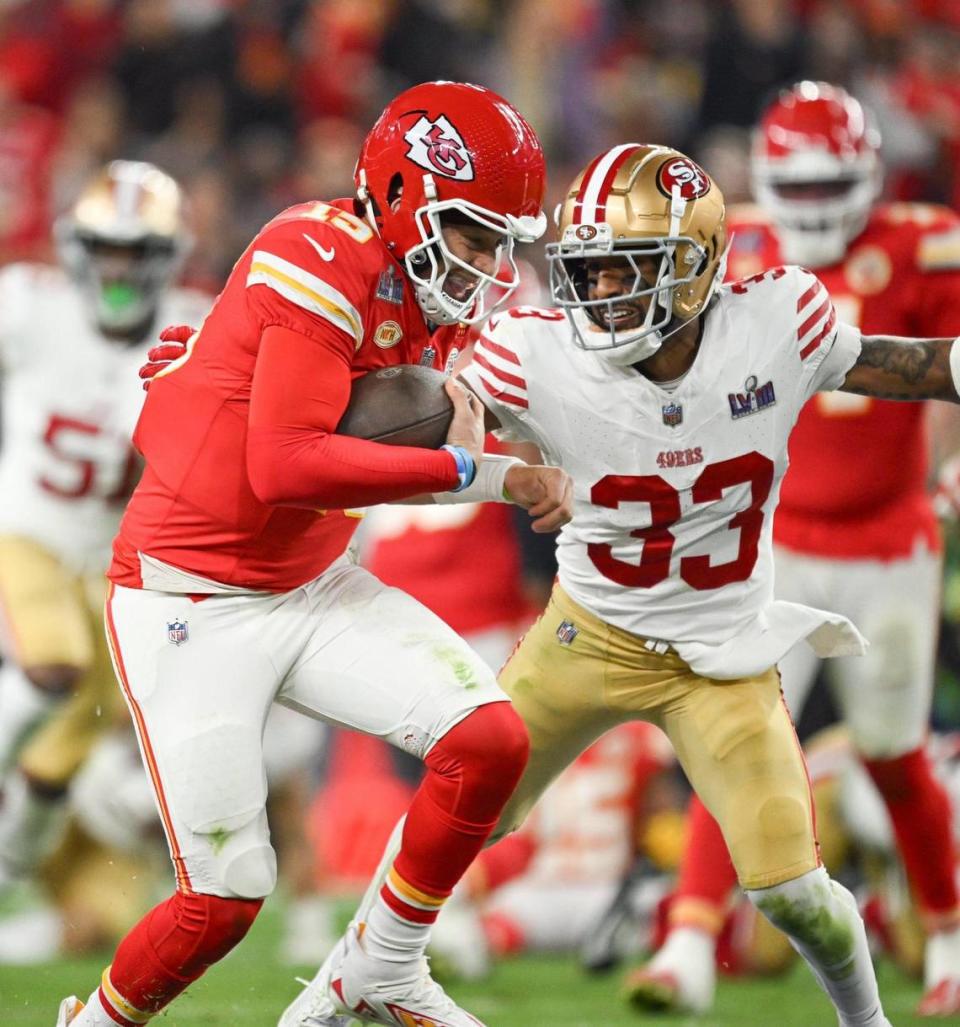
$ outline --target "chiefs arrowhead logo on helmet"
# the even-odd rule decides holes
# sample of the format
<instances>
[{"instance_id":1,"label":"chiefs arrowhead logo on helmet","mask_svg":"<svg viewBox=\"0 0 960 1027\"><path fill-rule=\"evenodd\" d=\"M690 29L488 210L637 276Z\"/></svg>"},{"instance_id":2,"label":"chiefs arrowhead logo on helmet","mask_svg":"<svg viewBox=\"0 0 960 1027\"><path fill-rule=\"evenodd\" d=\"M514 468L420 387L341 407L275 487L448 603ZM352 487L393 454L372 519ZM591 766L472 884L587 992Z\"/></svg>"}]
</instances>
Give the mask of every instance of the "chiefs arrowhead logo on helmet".
<instances>
[{"instance_id":1,"label":"chiefs arrowhead logo on helmet","mask_svg":"<svg viewBox=\"0 0 960 1027\"><path fill-rule=\"evenodd\" d=\"M657 177L658 188L665 196L671 197L674 186L680 187L680 194L683 199L690 200L698 198L706 194L710 188L710 179L703 170L690 158L680 157L667 161L660 167Z\"/></svg>"},{"instance_id":2,"label":"chiefs arrowhead logo on helmet","mask_svg":"<svg viewBox=\"0 0 960 1027\"><path fill-rule=\"evenodd\" d=\"M462 181L473 181L474 170L469 151L458 131L443 114L432 121L423 115L403 136L410 146L406 156L415 163L429 171L446 177Z\"/></svg>"}]
</instances>

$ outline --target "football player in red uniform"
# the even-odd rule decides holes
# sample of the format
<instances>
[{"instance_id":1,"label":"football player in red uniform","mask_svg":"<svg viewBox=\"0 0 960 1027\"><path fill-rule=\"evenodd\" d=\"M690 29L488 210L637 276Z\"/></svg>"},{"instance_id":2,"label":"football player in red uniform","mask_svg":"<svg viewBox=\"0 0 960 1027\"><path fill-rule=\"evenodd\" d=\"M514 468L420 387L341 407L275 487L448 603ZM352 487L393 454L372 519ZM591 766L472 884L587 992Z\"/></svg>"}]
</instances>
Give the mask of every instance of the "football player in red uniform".
<instances>
[{"instance_id":1,"label":"football player in red uniform","mask_svg":"<svg viewBox=\"0 0 960 1027\"><path fill-rule=\"evenodd\" d=\"M377 1023L426 1022L462 1027L478 1024L433 982L422 955L433 919L489 834L527 762L527 732L488 668L455 633L414 600L357 567L348 546L359 518L351 508L471 488L471 499L511 497L529 510L537 530L552 530L570 517L569 480L561 470L481 458L484 419L463 388L448 385L455 411L446 446L438 450L389 447L334 434L356 377L383 366L413 363L449 367L470 323L484 317L484 295L496 277L516 280L512 246L543 233L544 160L537 136L512 105L484 88L460 83L427 83L409 89L389 104L366 138L356 167L357 198L297 205L268 222L239 259L213 308L178 360L163 369L152 384L134 439L147 464L115 541L105 619L117 676L130 709L161 813L176 873L176 892L129 931L86 1006L73 997L61 1003L58 1025L126 1027L146 1022L241 940L275 883L276 863L267 828L261 735L272 702L384 738L425 760L426 774L408 812L402 843L363 929L347 938L335 988L343 1007ZM313 1015L340 1019L330 1006L285 1016L284 1022L309 1024Z\"/></svg>"},{"instance_id":2,"label":"football player in red uniform","mask_svg":"<svg viewBox=\"0 0 960 1027\"><path fill-rule=\"evenodd\" d=\"M836 392L818 394L805 406L790 440L791 468L785 479L774 527L777 597L824 606L851 617L872 642L867 656L830 661L830 684L857 751L886 804L901 855L928 933L921 1014L934 1016L960 1013L960 910L948 799L931 772L925 749L932 690L940 579L940 534L927 490L927 447L924 406ZM738 280L785 262L811 266L827 288L842 319L866 332L953 337L960 332L960 221L950 210L926 205L876 202L880 182L879 139L860 104L841 89L804 81L782 95L764 114L756 136L753 164L758 207L734 213L729 275ZM696 798L691 811L692 825L666 945L630 982L639 1003L706 1011L714 992L713 947L736 878L717 824ZM798 646L780 663L783 691L794 717L798 717L819 668L815 654Z\"/></svg>"}]
</instances>

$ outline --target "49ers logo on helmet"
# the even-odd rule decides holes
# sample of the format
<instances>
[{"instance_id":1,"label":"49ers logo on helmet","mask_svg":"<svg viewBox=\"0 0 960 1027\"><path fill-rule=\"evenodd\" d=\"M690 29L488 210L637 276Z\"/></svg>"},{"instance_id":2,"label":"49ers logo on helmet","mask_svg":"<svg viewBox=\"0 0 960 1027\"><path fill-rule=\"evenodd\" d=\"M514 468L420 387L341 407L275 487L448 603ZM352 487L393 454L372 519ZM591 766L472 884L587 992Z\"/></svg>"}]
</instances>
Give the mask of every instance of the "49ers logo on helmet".
<instances>
[{"instance_id":1,"label":"49ers logo on helmet","mask_svg":"<svg viewBox=\"0 0 960 1027\"><path fill-rule=\"evenodd\" d=\"M406 154L409 159L430 172L461 181L472 181L475 176L470 154L462 138L457 130L443 114L431 121L423 114L405 134L404 138L410 147Z\"/></svg>"},{"instance_id":2,"label":"49ers logo on helmet","mask_svg":"<svg viewBox=\"0 0 960 1027\"><path fill-rule=\"evenodd\" d=\"M674 186L678 185L682 199L690 200L698 198L706 194L710 188L710 180L706 173L693 161L685 157L678 157L664 162L658 170L657 179L658 188L667 197L672 196Z\"/></svg>"}]
</instances>

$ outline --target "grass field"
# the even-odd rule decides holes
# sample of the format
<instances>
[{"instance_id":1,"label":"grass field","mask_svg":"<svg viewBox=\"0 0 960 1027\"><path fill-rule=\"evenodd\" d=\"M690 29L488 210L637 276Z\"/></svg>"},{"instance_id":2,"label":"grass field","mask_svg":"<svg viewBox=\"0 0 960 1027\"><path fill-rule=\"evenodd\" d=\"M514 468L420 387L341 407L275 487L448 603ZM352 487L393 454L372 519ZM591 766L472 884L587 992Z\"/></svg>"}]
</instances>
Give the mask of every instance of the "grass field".
<instances>
[{"instance_id":1,"label":"grass field","mask_svg":"<svg viewBox=\"0 0 960 1027\"><path fill-rule=\"evenodd\" d=\"M745 1027L832 1027L837 1023L828 1003L801 966L786 978L754 982L722 981L715 1011L701 1020L678 1016L643 1017L626 1008L617 997L619 977L587 977L568 960L555 957L529 957L502 964L490 980L482 984L451 986L449 990L471 1011L492 1027L612 1027L660 1022L666 1027ZM277 915L266 911L242 945L175 1002L167 1014L154 1021L161 1027L274 1027L280 1011L298 990L292 969L280 966L274 958L278 933ZM31 968L0 967L0 1024L4 1027L53 1027L60 998L72 993L85 997L97 981L104 958L60 961ZM902 978L894 970L884 969L880 980L887 1013L895 1027L930 1026L935 1022L911 1015L919 995L919 986Z\"/></svg>"}]
</instances>

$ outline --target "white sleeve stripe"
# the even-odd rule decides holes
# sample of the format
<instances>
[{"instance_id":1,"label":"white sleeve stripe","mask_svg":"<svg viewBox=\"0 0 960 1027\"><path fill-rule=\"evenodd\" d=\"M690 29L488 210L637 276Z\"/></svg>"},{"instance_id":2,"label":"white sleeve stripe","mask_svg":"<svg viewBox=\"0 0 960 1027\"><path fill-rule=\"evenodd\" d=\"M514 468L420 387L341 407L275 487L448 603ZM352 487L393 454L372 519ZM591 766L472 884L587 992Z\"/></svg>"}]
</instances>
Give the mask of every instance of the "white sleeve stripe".
<instances>
[{"instance_id":1,"label":"white sleeve stripe","mask_svg":"<svg viewBox=\"0 0 960 1027\"><path fill-rule=\"evenodd\" d=\"M290 301L303 308L326 319L352 336L358 349L363 339L362 322L358 311L335 287L294 264L266 251L257 250L253 254L246 285L265 284Z\"/></svg>"}]
</instances>

